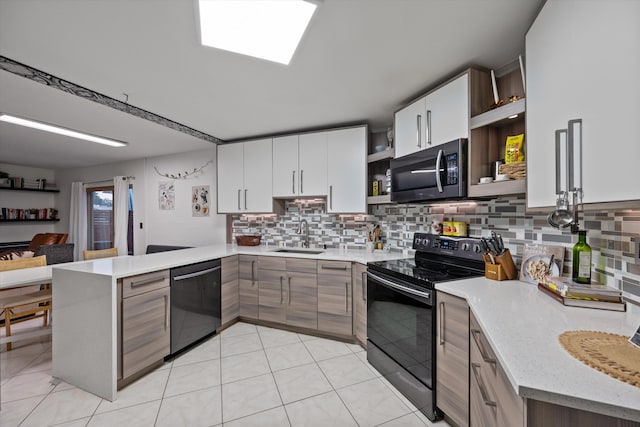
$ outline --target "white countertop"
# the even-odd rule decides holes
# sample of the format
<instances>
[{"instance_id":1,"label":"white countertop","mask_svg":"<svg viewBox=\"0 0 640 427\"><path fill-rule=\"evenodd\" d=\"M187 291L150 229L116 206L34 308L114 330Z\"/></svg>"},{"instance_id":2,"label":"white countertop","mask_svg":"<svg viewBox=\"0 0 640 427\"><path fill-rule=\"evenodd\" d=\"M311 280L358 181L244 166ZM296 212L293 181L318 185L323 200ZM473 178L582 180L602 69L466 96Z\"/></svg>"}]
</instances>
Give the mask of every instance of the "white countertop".
<instances>
[{"instance_id":1,"label":"white countertop","mask_svg":"<svg viewBox=\"0 0 640 427\"><path fill-rule=\"evenodd\" d=\"M640 389L613 378L586 365L571 356L559 343L558 336L565 331L582 330L604 331L631 337L640 323L640 307L627 303L627 312L620 312L564 306L538 290L537 286L517 281L500 282L483 278L476 278L437 284L436 289L466 299L515 390L520 396L632 420L640 421Z\"/></svg>"},{"instance_id":2,"label":"white countertop","mask_svg":"<svg viewBox=\"0 0 640 427\"><path fill-rule=\"evenodd\" d=\"M332 260L356 262L364 264L368 262L405 258L401 253L376 250L372 253L364 250L352 250L326 249L320 254L279 253L274 251L282 248L259 246L241 246L220 244L215 245L142 255L108 258L24 269L5 272L0 272L0 289L5 288L51 282L52 268L93 273L99 275L111 276L116 279L204 261L240 254L302 258L324 260Z\"/></svg>"}]
</instances>

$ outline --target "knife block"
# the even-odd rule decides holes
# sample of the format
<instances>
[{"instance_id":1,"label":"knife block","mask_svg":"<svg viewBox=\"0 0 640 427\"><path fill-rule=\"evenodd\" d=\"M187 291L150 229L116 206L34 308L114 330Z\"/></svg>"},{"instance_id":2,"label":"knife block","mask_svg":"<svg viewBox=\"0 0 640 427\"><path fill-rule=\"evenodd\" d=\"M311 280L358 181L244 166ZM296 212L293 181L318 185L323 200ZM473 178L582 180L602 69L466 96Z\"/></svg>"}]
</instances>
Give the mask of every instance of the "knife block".
<instances>
[{"instance_id":1,"label":"knife block","mask_svg":"<svg viewBox=\"0 0 640 427\"><path fill-rule=\"evenodd\" d=\"M484 253L483 258L485 262L485 277L494 280L502 281L505 280L514 280L517 276L517 272L509 250L507 249L503 254L495 257L495 264L492 264L488 255Z\"/></svg>"}]
</instances>

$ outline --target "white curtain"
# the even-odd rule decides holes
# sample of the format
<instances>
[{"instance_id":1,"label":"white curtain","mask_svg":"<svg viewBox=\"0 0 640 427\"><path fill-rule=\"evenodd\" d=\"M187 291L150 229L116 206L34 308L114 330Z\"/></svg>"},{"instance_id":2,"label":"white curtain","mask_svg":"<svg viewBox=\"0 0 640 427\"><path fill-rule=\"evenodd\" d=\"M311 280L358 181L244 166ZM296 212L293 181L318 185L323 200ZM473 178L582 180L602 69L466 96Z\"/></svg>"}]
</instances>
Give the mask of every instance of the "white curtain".
<instances>
[{"instance_id":1,"label":"white curtain","mask_svg":"<svg viewBox=\"0 0 640 427\"><path fill-rule=\"evenodd\" d=\"M82 252L87 249L87 196L82 182L73 182L71 192L69 231L69 242L74 244L74 260L83 260Z\"/></svg>"},{"instance_id":2,"label":"white curtain","mask_svg":"<svg viewBox=\"0 0 640 427\"><path fill-rule=\"evenodd\" d=\"M128 253L127 237L128 233L128 219L129 215L128 211L129 199L128 193L129 189L129 182L127 177L119 176L114 177L113 211L114 217L114 246L118 251L118 256L127 255Z\"/></svg>"}]
</instances>

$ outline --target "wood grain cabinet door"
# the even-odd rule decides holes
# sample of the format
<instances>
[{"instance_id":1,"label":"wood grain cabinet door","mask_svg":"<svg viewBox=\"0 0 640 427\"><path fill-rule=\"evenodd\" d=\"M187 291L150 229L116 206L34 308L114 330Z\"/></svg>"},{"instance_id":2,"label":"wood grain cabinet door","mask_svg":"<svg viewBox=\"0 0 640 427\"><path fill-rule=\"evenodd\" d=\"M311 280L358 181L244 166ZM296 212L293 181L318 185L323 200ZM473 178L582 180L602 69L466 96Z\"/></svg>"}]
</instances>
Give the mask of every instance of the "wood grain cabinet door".
<instances>
[{"instance_id":1,"label":"wood grain cabinet door","mask_svg":"<svg viewBox=\"0 0 640 427\"><path fill-rule=\"evenodd\" d=\"M239 255L239 316L253 319L258 319L258 256Z\"/></svg>"},{"instance_id":2,"label":"wood grain cabinet door","mask_svg":"<svg viewBox=\"0 0 640 427\"><path fill-rule=\"evenodd\" d=\"M286 275L285 271L259 269L259 294L258 298L259 310L258 316L260 320L268 321L272 322L285 323L287 317L285 300L287 296L285 287Z\"/></svg>"},{"instance_id":3,"label":"wood grain cabinet door","mask_svg":"<svg viewBox=\"0 0 640 427\"><path fill-rule=\"evenodd\" d=\"M225 325L239 316L239 275L238 256L229 256L231 257L226 257L221 260L222 272L222 278L221 297L222 301L221 314L221 324Z\"/></svg>"},{"instance_id":4,"label":"wood grain cabinet door","mask_svg":"<svg viewBox=\"0 0 640 427\"><path fill-rule=\"evenodd\" d=\"M367 334L367 300L366 277L366 273L367 269L365 265L355 263L353 270L353 282L354 290L353 294L354 306L354 334L361 344L366 346Z\"/></svg>"},{"instance_id":5,"label":"wood grain cabinet door","mask_svg":"<svg viewBox=\"0 0 640 427\"><path fill-rule=\"evenodd\" d=\"M436 371L436 396L437 406L457 424L462 427L469 426L469 308L465 300L442 292L437 292L437 302Z\"/></svg>"},{"instance_id":6,"label":"wood grain cabinet door","mask_svg":"<svg viewBox=\"0 0 640 427\"><path fill-rule=\"evenodd\" d=\"M286 290L288 295L286 313L286 323L290 325L313 329L317 329L318 325L318 300L317 275L315 273L287 272Z\"/></svg>"},{"instance_id":7,"label":"wood grain cabinet door","mask_svg":"<svg viewBox=\"0 0 640 427\"><path fill-rule=\"evenodd\" d=\"M126 378L162 359L170 353L170 287L160 289L123 299L122 306L122 359L123 377Z\"/></svg>"},{"instance_id":8,"label":"wood grain cabinet door","mask_svg":"<svg viewBox=\"0 0 640 427\"><path fill-rule=\"evenodd\" d=\"M353 335L353 322L351 268L351 263L347 262L331 261L318 261L318 330L349 336Z\"/></svg>"}]
</instances>

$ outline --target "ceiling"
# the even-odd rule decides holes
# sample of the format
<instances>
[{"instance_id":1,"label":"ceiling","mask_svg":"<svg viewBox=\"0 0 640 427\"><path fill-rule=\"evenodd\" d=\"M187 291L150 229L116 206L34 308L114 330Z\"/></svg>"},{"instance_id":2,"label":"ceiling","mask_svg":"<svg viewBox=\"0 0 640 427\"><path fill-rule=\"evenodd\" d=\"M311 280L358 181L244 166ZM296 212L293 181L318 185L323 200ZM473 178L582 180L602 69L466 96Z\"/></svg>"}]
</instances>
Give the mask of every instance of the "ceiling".
<instances>
[{"instance_id":1,"label":"ceiling","mask_svg":"<svg viewBox=\"0 0 640 427\"><path fill-rule=\"evenodd\" d=\"M0 5L0 55L84 87L225 140L366 122L376 129L392 125L394 111L426 89L472 65L495 69L511 62L524 52L524 35L545 0L322 0L291 63L287 66L201 46L198 41L196 3L190 0L54 0L1 0ZM0 70L0 110L128 142L129 146L123 149L105 148L0 123L0 162L56 168L81 166L202 149L210 143Z\"/></svg>"}]
</instances>

